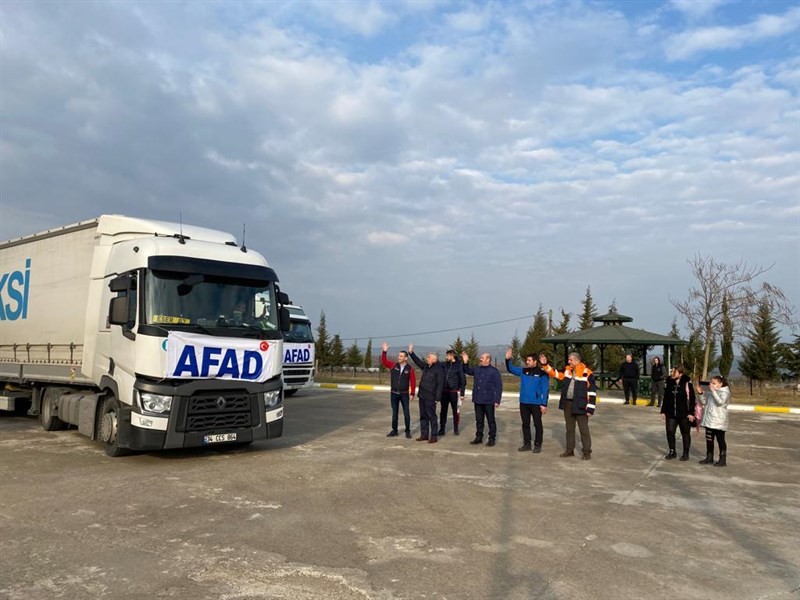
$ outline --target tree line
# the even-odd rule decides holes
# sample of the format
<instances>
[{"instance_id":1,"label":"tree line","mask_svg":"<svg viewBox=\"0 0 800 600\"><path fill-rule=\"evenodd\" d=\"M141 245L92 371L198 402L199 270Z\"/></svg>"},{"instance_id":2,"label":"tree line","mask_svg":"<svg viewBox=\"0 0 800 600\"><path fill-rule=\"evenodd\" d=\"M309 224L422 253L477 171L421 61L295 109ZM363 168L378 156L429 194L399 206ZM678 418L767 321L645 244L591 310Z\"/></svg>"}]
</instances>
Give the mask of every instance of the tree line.
<instances>
[{"instance_id":1,"label":"tree line","mask_svg":"<svg viewBox=\"0 0 800 600\"><path fill-rule=\"evenodd\" d=\"M734 345L738 344L740 351L739 369L743 375L760 383L785 378L800 379L800 335L794 335L793 342L781 343L778 331L779 323L796 329L795 311L781 289L766 282L756 285L756 281L772 267L752 266L743 261L733 264L722 263L712 258L698 255L687 261L695 283L685 300L669 299L677 311L668 335L677 339L683 339L677 316L682 317L688 346L678 346L674 362L682 364L697 378L706 380L710 372L716 371L728 378L734 364ZM554 359L552 346L542 341L546 337L593 328L598 314L591 292L591 286L587 286L580 311L574 315L562 308L546 310L540 305L522 340L516 332L509 345L512 349L513 361L518 364L525 355L544 353ZM356 339L346 350L339 333L330 336L323 310L317 327L316 356L319 366L369 368L373 366L373 342L370 338L363 354ZM608 345L603 352L604 363L612 372L623 362L626 352L641 361L652 346L645 348ZM474 365L479 353L479 343L473 334L467 342L459 336L449 345L459 354L466 352ZM599 369L600 355L598 347L590 345L578 345L568 349L580 352L586 364L595 370ZM609 307L609 312L616 311L615 300ZM576 316L576 329L572 325L572 316Z\"/></svg>"}]
</instances>

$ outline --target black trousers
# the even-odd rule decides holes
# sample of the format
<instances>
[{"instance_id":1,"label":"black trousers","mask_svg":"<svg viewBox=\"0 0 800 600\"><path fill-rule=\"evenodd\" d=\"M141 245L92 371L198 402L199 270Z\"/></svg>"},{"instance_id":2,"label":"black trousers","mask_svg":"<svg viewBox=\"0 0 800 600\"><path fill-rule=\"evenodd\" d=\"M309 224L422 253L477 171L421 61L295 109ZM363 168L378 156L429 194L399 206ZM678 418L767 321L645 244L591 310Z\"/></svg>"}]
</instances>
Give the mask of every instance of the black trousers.
<instances>
[{"instance_id":1,"label":"black trousers","mask_svg":"<svg viewBox=\"0 0 800 600\"><path fill-rule=\"evenodd\" d=\"M543 431L541 405L528 404L524 403L519 403L519 409L522 425L523 443L527 445L531 445L531 417L533 420L535 432L534 445L541 446L543 439Z\"/></svg>"},{"instance_id":2,"label":"black trousers","mask_svg":"<svg viewBox=\"0 0 800 600\"><path fill-rule=\"evenodd\" d=\"M713 455L714 449L714 439L716 439L721 453L727 451L727 446L725 438L725 431L713 429L706 427L705 430L705 437L707 454Z\"/></svg>"},{"instance_id":3,"label":"black trousers","mask_svg":"<svg viewBox=\"0 0 800 600\"><path fill-rule=\"evenodd\" d=\"M639 383L637 379L623 379L622 381L624 394L625 396L625 401L628 402L631 396L634 404L638 398L638 383Z\"/></svg>"},{"instance_id":4,"label":"black trousers","mask_svg":"<svg viewBox=\"0 0 800 600\"><path fill-rule=\"evenodd\" d=\"M458 410L459 390L444 390L442 395L441 402L440 420L439 421L440 430L444 430L446 427L448 416L448 411L449 407L452 408L454 430L458 429L460 417Z\"/></svg>"},{"instance_id":5,"label":"black trousers","mask_svg":"<svg viewBox=\"0 0 800 600\"><path fill-rule=\"evenodd\" d=\"M666 422L666 433L669 449L674 452L676 445L676 429L680 428L680 429L684 454L688 454L691 444L691 426L687 416L679 419L667 417Z\"/></svg>"},{"instance_id":6,"label":"black trousers","mask_svg":"<svg viewBox=\"0 0 800 600\"><path fill-rule=\"evenodd\" d=\"M436 438L438 433L438 425L435 405L436 403L434 399L427 399L419 398L420 426L420 433L422 437L429 437Z\"/></svg>"},{"instance_id":7,"label":"black trousers","mask_svg":"<svg viewBox=\"0 0 800 600\"><path fill-rule=\"evenodd\" d=\"M489 435L489 439L492 440L496 439L497 429L495 414L495 404L484 404L474 403L476 423L476 438L483 438L484 432L484 418L488 423Z\"/></svg>"},{"instance_id":8,"label":"black trousers","mask_svg":"<svg viewBox=\"0 0 800 600\"><path fill-rule=\"evenodd\" d=\"M392 414L391 429L394 433L398 431L398 423L399 409L402 404L405 426L405 431L410 433L410 416L409 395L392 392L390 400L391 402Z\"/></svg>"}]
</instances>

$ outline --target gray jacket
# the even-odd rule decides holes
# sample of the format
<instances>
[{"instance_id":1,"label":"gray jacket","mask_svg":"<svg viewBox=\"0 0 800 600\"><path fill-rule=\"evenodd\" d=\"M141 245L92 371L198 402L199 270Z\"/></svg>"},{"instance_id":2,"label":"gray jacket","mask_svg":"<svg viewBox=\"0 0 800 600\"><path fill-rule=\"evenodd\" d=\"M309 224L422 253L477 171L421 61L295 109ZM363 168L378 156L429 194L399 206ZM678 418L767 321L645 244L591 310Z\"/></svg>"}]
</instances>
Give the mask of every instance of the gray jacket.
<instances>
[{"instance_id":1,"label":"gray jacket","mask_svg":"<svg viewBox=\"0 0 800 600\"><path fill-rule=\"evenodd\" d=\"M729 387L722 387L717 390L709 389L699 396L699 401L704 407L704 411L701 425L708 428L723 431L727 431L729 424L728 406L730 399L730 391Z\"/></svg>"}]
</instances>

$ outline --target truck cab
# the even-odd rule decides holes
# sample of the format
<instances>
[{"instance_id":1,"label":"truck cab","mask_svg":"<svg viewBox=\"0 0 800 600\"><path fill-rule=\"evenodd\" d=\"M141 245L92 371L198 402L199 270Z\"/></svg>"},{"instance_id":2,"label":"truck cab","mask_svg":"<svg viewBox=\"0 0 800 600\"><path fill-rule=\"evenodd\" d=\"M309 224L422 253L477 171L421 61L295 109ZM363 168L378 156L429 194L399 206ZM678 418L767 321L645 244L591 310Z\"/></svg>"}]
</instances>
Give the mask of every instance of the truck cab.
<instances>
[{"instance_id":1,"label":"truck cab","mask_svg":"<svg viewBox=\"0 0 800 600\"><path fill-rule=\"evenodd\" d=\"M283 351L283 387L285 396L291 396L301 389L312 387L314 380L315 366L315 342L312 329L311 322L301 306L291 304L286 306L289 314L289 328L283 331L284 344Z\"/></svg>"}]
</instances>

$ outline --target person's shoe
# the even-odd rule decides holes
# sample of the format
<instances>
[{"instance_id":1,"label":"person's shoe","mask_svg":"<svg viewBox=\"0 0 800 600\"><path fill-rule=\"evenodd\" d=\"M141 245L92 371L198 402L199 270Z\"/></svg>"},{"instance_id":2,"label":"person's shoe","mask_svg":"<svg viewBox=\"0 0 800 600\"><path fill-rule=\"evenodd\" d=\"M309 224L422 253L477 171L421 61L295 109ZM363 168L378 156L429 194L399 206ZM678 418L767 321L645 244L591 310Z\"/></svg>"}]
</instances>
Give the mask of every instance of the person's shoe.
<instances>
[{"instance_id":1,"label":"person's shoe","mask_svg":"<svg viewBox=\"0 0 800 600\"><path fill-rule=\"evenodd\" d=\"M655 403L654 402L650 402L647 406L651 407L655 406Z\"/></svg>"},{"instance_id":2,"label":"person's shoe","mask_svg":"<svg viewBox=\"0 0 800 600\"><path fill-rule=\"evenodd\" d=\"M727 465L726 458L726 452L721 452L720 455L719 459L715 464L714 462L714 466L719 467L724 467Z\"/></svg>"},{"instance_id":3,"label":"person's shoe","mask_svg":"<svg viewBox=\"0 0 800 600\"><path fill-rule=\"evenodd\" d=\"M436 437L431 437L428 441L428 443L433 444L431 443L436 443L438 442L438 438Z\"/></svg>"},{"instance_id":4,"label":"person's shoe","mask_svg":"<svg viewBox=\"0 0 800 600\"><path fill-rule=\"evenodd\" d=\"M453 431L453 435L458 436L460 434L458 426L455 426Z\"/></svg>"},{"instance_id":5,"label":"person's shoe","mask_svg":"<svg viewBox=\"0 0 800 600\"><path fill-rule=\"evenodd\" d=\"M664 456L664 459L669 460L676 459L677 455L675 450L670 450L668 454Z\"/></svg>"},{"instance_id":6,"label":"person's shoe","mask_svg":"<svg viewBox=\"0 0 800 600\"><path fill-rule=\"evenodd\" d=\"M438 436L444 436L446 432L444 427L441 427L438 431Z\"/></svg>"},{"instance_id":7,"label":"person's shoe","mask_svg":"<svg viewBox=\"0 0 800 600\"><path fill-rule=\"evenodd\" d=\"M714 462L713 453L707 453L705 459L698 461L700 465L701 464L713 464Z\"/></svg>"},{"instance_id":8,"label":"person's shoe","mask_svg":"<svg viewBox=\"0 0 800 600\"><path fill-rule=\"evenodd\" d=\"M582 460L591 460L591 453L589 452L583 452L582 456Z\"/></svg>"},{"instance_id":9,"label":"person's shoe","mask_svg":"<svg viewBox=\"0 0 800 600\"><path fill-rule=\"evenodd\" d=\"M683 452L679 460L682 461L688 461L689 459L689 453L690 452L687 451Z\"/></svg>"},{"instance_id":10,"label":"person's shoe","mask_svg":"<svg viewBox=\"0 0 800 600\"><path fill-rule=\"evenodd\" d=\"M535 453L541 453L542 449L541 450L541 445L534 445L532 452Z\"/></svg>"},{"instance_id":11,"label":"person's shoe","mask_svg":"<svg viewBox=\"0 0 800 600\"><path fill-rule=\"evenodd\" d=\"M469 442L471 445L475 445L482 444L482 437L476 436L473 440Z\"/></svg>"},{"instance_id":12,"label":"person's shoe","mask_svg":"<svg viewBox=\"0 0 800 600\"><path fill-rule=\"evenodd\" d=\"M623 405L627 405L631 403L627 400L625 400L623 404Z\"/></svg>"},{"instance_id":13,"label":"person's shoe","mask_svg":"<svg viewBox=\"0 0 800 600\"><path fill-rule=\"evenodd\" d=\"M487 443L487 447L492 447L496 445L496 442L494 438L489 438L488 442Z\"/></svg>"},{"instance_id":14,"label":"person's shoe","mask_svg":"<svg viewBox=\"0 0 800 600\"><path fill-rule=\"evenodd\" d=\"M428 441L429 439L429 437L428 436L420 435L417 439L416 437L416 441L420 442L421 441Z\"/></svg>"},{"instance_id":15,"label":"person's shoe","mask_svg":"<svg viewBox=\"0 0 800 600\"><path fill-rule=\"evenodd\" d=\"M386 437L394 437L398 436L398 432L396 431L390 431L387 435Z\"/></svg>"},{"instance_id":16,"label":"person's shoe","mask_svg":"<svg viewBox=\"0 0 800 600\"><path fill-rule=\"evenodd\" d=\"M569 451L565 451L560 454L559 457L573 457L574 455L574 451L570 450Z\"/></svg>"},{"instance_id":17,"label":"person's shoe","mask_svg":"<svg viewBox=\"0 0 800 600\"><path fill-rule=\"evenodd\" d=\"M655 406L660 408L661 407L661 403L660 402L656 404L657 405Z\"/></svg>"},{"instance_id":18,"label":"person's shoe","mask_svg":"<svg viewBox=\"0 0 800 600\"><path fill-rule=\"evenodd\" d=\"M518 451L521 452L527 451L531 451L531 445L529 444L524 444L518 448Z\"/></svg>"}]
</instances>

